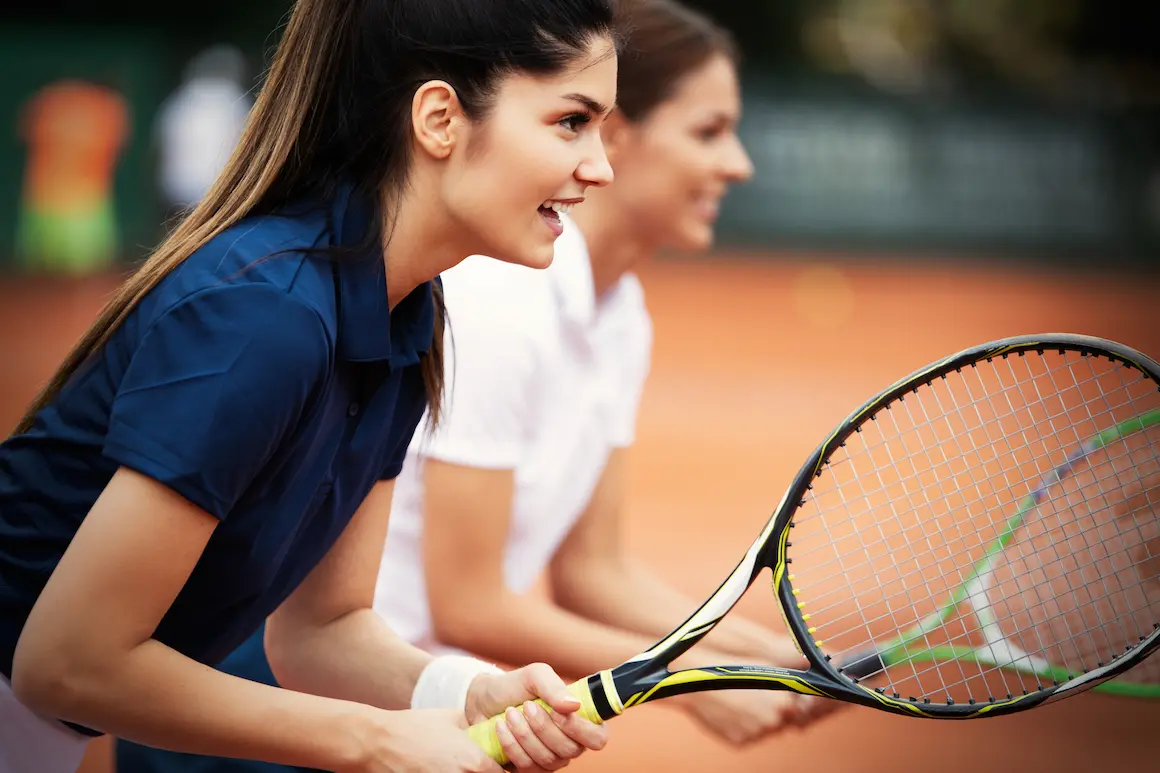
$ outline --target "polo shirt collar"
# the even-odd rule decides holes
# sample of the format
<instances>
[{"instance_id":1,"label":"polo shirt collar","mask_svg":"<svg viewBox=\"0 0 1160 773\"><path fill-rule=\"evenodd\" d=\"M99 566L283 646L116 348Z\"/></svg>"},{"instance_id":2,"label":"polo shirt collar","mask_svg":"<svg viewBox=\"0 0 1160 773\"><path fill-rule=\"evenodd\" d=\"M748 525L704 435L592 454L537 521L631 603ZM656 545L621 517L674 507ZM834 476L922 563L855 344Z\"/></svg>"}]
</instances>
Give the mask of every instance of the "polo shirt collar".
<instances>
[{"instance_id":1,"label":"polo shirt collar","mask_svg":"<svg viewBox=\"0 0 1160 773\"><path fill-rule=\"evenodd\" d=\"M422 284L397 305L393 313L389 308L384 264L380 248L375 245L362 251L342 256L336 262L340 295L338 353L343 360L356 362L387 361L395 368L417 363L421 354L430 350L435 318L432 282ZM335 246L358 248L375 227L376 210L370 197L347 184L340 187L331 207L331 217Z\"/></svg>"}]
</instances>

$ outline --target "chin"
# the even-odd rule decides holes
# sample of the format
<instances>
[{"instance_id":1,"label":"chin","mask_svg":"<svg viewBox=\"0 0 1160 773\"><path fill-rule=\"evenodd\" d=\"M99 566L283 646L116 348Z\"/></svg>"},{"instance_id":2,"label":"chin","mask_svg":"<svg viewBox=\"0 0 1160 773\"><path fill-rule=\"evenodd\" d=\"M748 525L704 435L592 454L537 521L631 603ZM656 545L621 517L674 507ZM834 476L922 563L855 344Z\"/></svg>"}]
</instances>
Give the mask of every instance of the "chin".
<instances>
[{"instance_id":1,"label":"chin","mask_svg":"<svg viewBox=\"0 0 1160 773\"><path fill-rule=\"evenodd\" d=\"M526 247L519 249L506 250L501 253L505 262L534 269L546 269L552 265L554 258L554 242L542 246Z\"/></svg>"},{"instance_id":2,"label":"chin","mask_svg":"<svg viewBox=\"0 0 1160 773\"><path fill-rule=\"evenodd\" d=\"M703 225L697 225L684 228L677 232L670 246L681 251L692 252L703 252L712 248L715 243L715 234L712 227Z\"/></svg>"}]
</instances>

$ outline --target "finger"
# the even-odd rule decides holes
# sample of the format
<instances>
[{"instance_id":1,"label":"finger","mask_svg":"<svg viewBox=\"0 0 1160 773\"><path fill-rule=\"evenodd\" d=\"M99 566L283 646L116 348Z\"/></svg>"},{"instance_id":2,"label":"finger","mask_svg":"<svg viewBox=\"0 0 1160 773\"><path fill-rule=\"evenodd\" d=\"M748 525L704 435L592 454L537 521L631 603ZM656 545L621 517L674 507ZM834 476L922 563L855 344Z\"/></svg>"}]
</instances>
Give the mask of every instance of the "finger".
<instances>
[{"instance_id":1,"label":"finger","mask_svg":"<svg viewBox=\"0 0 1160 773\"><path fill-rule=\"evenodd\" d=\"M527 687L534 695L540 698L554 710L563 713L571 713L577 711L581 706L580 700L568 692L567 685L548 665L540 663L526 667Z\"/></svg>"},{"instance_id":2,"label":"finger","mask_svg":"<svg viewBox=\"0 0 1160 773\"><path fill-rule=\"evenodd\" d=\"M551 719L564 734L578 744L590 750L597 751L604 748L608 739L608 729L606 725L593 723L576 714L567 714L551 713Z\"/></svg>"},{"instance_id":3,"label":"finger","mask_svg":"<svg viewBox=\"0 0 1160 773\"><path fill-rule=\"evenodd\" d=\"M499 765L496 761L486 754L480 754L480 756L470 761L464 766L464 770L471 771L471 773L504 773L504 768Z\"/></svg>"},{"instance_id":4,"label":"finger","mask_svg":"<svg viewBox=\"0 0 1160 773\"><path fill-rule=\"evenodd\" d=\"M511 765L518 769L525 770L533 766L533 762L527 753L517 741L507 723L503 718L496 722L496 735Z\"/></svg>"},{"instance_id":5,"label":"finger","mask_svg":"<svg viewBox=\"0 0 1160 773\"><path fill-rule=\"evenodd\" d=\"M529 702L524 705L524 715L539 740L556 756L557 760L569 760L577 757L584 751L584 747L568 736L557 723L552 720L551 716L574 716L572 715L560 715L543 708L535 703Z\"/></svg>"},{"instance_id":6,"label":"finger","mask_svg":"<svg viewBox=\"0 0 1160 773\"><path fill-rule=\"evenodd\" d=\"M516 742L526 754L532 764L551 769L559 766L557 757L538 737L531 727L525 713L513 707L509 707L505 713L506 722Z\"/></svg>"}]
</instances>

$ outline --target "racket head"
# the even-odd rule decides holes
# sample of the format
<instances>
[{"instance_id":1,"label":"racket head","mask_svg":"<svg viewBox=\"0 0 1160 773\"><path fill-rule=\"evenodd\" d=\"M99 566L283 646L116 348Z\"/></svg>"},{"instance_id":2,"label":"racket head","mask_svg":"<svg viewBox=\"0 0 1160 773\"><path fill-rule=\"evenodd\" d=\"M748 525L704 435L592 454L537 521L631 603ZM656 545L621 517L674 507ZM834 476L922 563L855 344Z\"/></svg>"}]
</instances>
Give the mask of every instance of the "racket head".
<instances>
[{"instance_id":1,"label":"racket head","mask_svg":"<svg viewBox=\"0 0 1160 773\"><path fill-rule=\"evenodd\" d=\"M1160 465L1160 365L1126 346L1085 336L1048 335L1007 339L968 349L910 375L852 413L802 466L771 525L762 563L772 569L774 590L790 630L810 665L811 679L840 698L912 716L960 718L1009 714L1090 688L1128 671L1160 646L1160 585L1155 591L1134 572L1160 559L1146 529L1157 528L1160 490L1138 467ZM1057 624L1079 608L1061 562L1049 583L1041 554L1021 555L1021 571L1011 558L1012 545L1036 544L1027 521L1047 506L1063 481L1070 481L1095 452L1123 443L1117 432L1138 440L1123 474L1146 493L1142 525L1094 558L1093 546L1082 544L1083 522L1050 530L1041 518L1039 540L1069 558L1107 566L1115 562L1131 586L1096 616L1105 642L1082 653L1066 627L1049 643L1012 635L1010 622L1032 613ZM994 621L980 623L964 601L990 599L979 608L1005 617L1006 633L997 638ZM1059 661L1017 680L1009 667L1028 660L1041 666L1049 653ZM1030 593L1036 601L1019 609L1011 602ZM1142 416L1153 422L1146 430L1132 424ZM1127 555L1140 548L1149 552L1140 560ZM1023 652L1005 646L1018 642Z\"/></svg>"},{"instance_id":2,"label":"racket head","mask_svg":"<svg viewBox=\"0 0 1160 773\"><path fill-rule=\"evenodd\" d=\"M1074 450L1102 432L1120 431L1147 414L1160 419L1160 364L1121 344L1087 336L1051 334L1006 339L965 350L905 377L851 413L802 465L770 520L728 577L692 615L654 646L614 668L594 674L570 686L594 722L608 720L632 706L673 695L711 689L783 689L846 701L910 717L968 719L1013 713L1095 687L1124 673L1124 691L1140 690L1127 680L1153 681L1160 647L1160 597L1147 596L1141 615L1116 618L1134 625L1129 645L1105 661L1079 664L1075 678L963 701L946 694L946 680L938 682L942 696L927 688L907 695L899 685L875 686L872 679L897 670L899 641L920 642L918 653L905 652L913 663L925 658L943 668L977 662L978 645L967 626L960 632L948 630L946 610L961 610L964 600L978 596L979 578L998 571L988 557L1002 554L1017 538L1029 512L1041 506L1044 491L1093 452ZM1117 386L1123 398L1106 412L1068 423L1074 437L1064 438L1053 431L1043 445L1039 466L1013 452L1009 467L979 453L994 444L973 443L944 458L962 463L945 477L933 469L906 468L888 456L872 466L880 486L872 492L860 490L858 513L842 494L842 473L852 481L866 478L842 465L850 439L867 437L881 415L960 373L991 363L1044 356L1048 352L1101 364L1101 373L1082 383L1075 378L1069 404L1058 388L1039 388L1026 402L1044 407L1045 417L1067 412L1117 392L1100 381L1122 367ZM802 671L754 666L721 666L670 672L667 666L710 632L767 567L772 573L773 590L788 629L809 666ZM1003 482L977 501L971 514L990 528L969 532L973 542L943 540L942 553L915 572L883 577L880 557L851 537L877 527L890 551L910 542L889 503L906 499L923 503L927 509L912 507L915 524L959 521L966 502L947 503L946 488L961 496L963 476L979 467ZM869 604L871 594L903 600L888 616L871 616L883 625L842 630L842 603L828 604L822 598L836 578L850 605ZM966 405L978 407L992 390L1010 400L1019 385L1038 384L1034 370L1026 380L1012 370L1009 382L980 383ZM971 437L972 427L947 420L943 439L915 436L911 442L923 447ZM1015 414L1020 412L1011 402L1011 417L991 416L999 439L1025 434ZM472 737L498 761L493 721L472 727ZM820 550L837 563L842 556L862 556L873 571L853 577L845 566L817 559ZM1160 441L1142 445L1144 460L1160 461ZM962 404L947 397L948 406L935 402L937 417ZM885 511L891 513L896 532L887 535ZM926 592L917 600L906 578ZM995 470L1024 471L1018 476L995 475ZM1063 595L1047 584L1047 599ZM947 643L928 641L934 633L945 636ZM941 513L930 510L932 500L945 506ZM939 562L950 565L954 573L939 572ZM883 471L894 469L894 479L882 480Z\"/></svg>"},{"instance_id":3,"label":"racket head","mask_svg":"<svg viewBox=\"0 0 1160 773\"><path fill-rule=\"evenodd\" d=\"M1094 690L1101 693L1126 698L1160 700L1160 655L1154 652L1141 662L1118 676L1097 686Z\"/></svg>"}]
</instances>

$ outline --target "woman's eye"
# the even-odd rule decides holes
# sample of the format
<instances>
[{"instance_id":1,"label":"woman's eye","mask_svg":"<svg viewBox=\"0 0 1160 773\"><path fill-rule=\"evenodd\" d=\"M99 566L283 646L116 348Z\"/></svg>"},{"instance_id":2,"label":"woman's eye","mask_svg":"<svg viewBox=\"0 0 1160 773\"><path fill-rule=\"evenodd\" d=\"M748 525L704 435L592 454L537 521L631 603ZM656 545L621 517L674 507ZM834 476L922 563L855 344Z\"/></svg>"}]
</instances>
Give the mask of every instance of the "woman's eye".
<instances>
[{"instance_id":1,"label":"woman's eye","mask_svg":"<svg viewBox=\"0 0 1160 773\"><path fill-rule=\"evenodd\" d=\"M699 139L704 142L711 142L719 137L722 133L723 129L719 127L707 127L699 130L697 133Z\"/></svg>"},{"instance_id":2,"label":"woman's eye","mask_svg":"<svg viewBox=\"0 0 1160 773\"><path fill-rule=\"evenodd\" d=\"M591 117L585 114L576 113L568 116L560 120L559 124L572 132L578 132L591 121Z\"/></svg>"}]
</instances>

